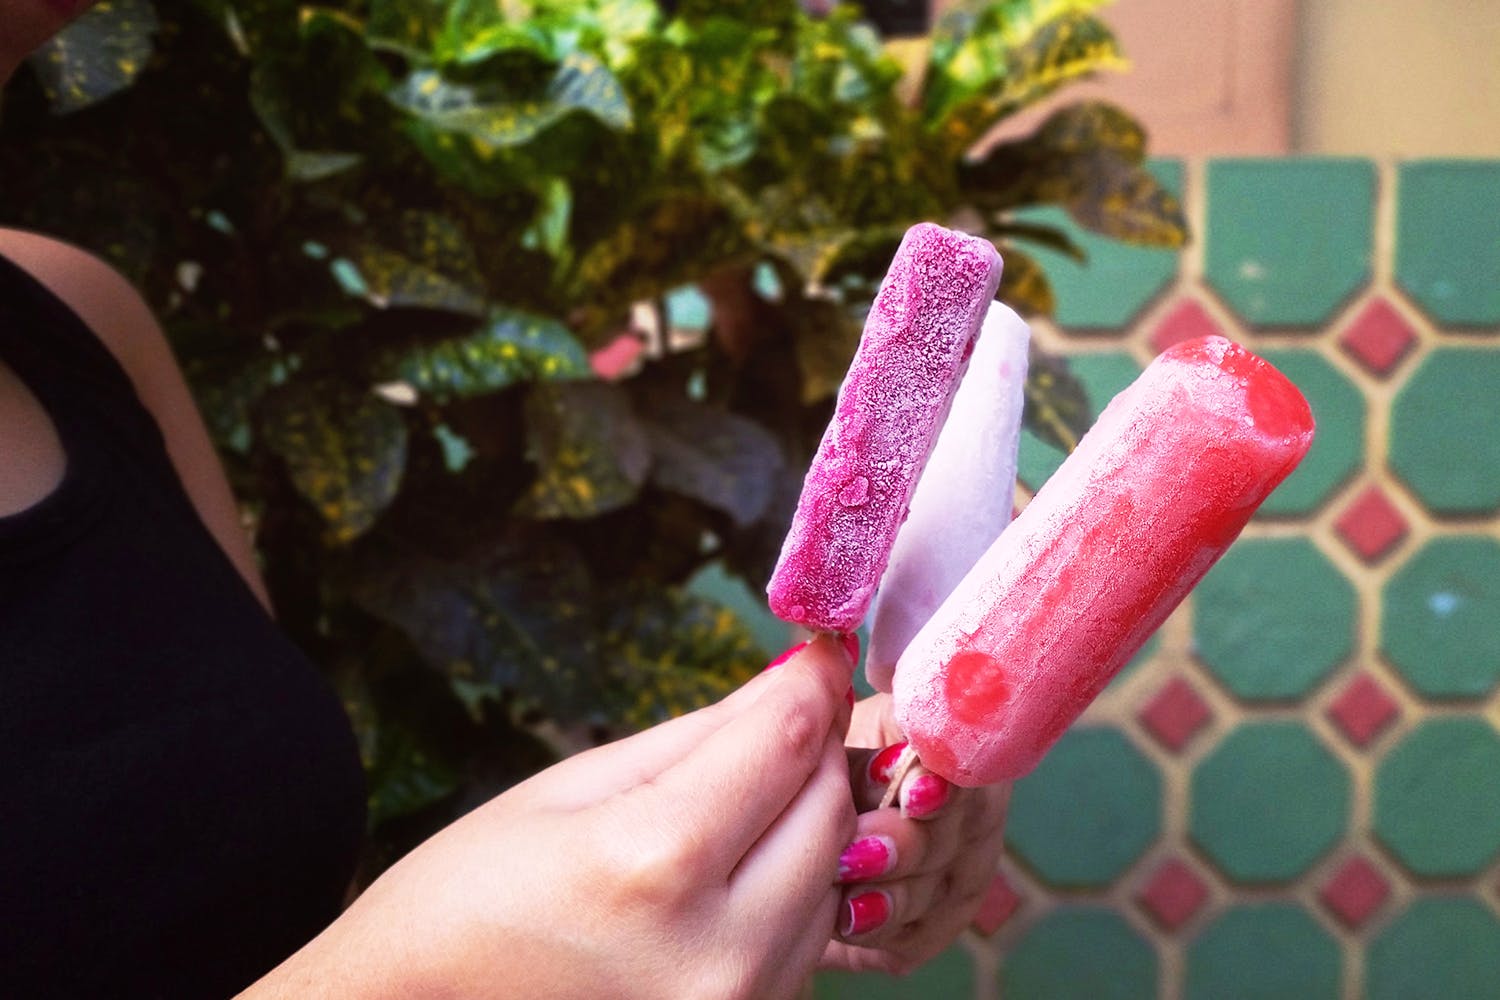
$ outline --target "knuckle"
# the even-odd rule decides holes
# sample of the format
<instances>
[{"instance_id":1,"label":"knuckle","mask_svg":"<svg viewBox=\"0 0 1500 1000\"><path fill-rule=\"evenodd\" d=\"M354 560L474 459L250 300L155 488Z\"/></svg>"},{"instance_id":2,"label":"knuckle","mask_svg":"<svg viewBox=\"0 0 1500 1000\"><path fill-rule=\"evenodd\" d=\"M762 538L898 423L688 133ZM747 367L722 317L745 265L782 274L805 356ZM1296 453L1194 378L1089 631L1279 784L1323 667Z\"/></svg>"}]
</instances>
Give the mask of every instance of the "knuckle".
<instances>
[{"instance_id":1,"label":"knuckle","mask_svg":"<svg viewBox=\"0 0 1500 1000\"><path fill-rule=\"evenodd\" d=\"M775 726L777 735L789 752L799 760L810 762L818 758L822 753L828 732L827 720L813 707L799 700L787 699L778 706Z\"/></svg>"}]
</instances>

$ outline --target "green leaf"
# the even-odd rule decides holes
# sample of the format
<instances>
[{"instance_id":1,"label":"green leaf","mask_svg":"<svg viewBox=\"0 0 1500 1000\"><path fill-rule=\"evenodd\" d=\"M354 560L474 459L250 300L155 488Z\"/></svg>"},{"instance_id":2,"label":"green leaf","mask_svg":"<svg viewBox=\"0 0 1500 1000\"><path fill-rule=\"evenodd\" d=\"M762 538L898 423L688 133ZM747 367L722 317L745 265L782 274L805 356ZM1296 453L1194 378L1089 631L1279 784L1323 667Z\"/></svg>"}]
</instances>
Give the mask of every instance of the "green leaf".
<instances>
[{"instance_id":1,"label":"green leaf","mask_svg":"<svg viewBox=\"0 0 1500 1000\"><path fill-rule=\"evenodd\" d=\"M1023 423L1043 440L1067 453L1073 450L1092 422L1086 390L1068 368L1065 359L1048 353L1032 343L1025 392Z\"/></svg>"},{"instance_id":2,"label":"green leaf","mask_svg":"<svg viewBox=\"0 0 1500 1000\"><path fill-rule=\"evenodd\" d=\"M593 713L600 699L594 624L589 617L594 602L583 561L574 549L532 534L529 538L511 537L476 554L454 561L413 554L386 559L357 573L353 594L361 607L401 629L429 665L453 679L513 695L525 709L540 709L558 719L574 719Z\"/></svg>"},{"instance_id":3,"label":"green leaf","mask_svg":"<svg viewBox=\"0 0 1500 1000\"><path fill-rule=\"evenodd\" d=\"M459 777L451 764L424 748L422 739L406 725L381 714L365 676L353 669L337 672L333 679L341 701L355 732L366 776L369 812L368 824L373 830L393 819L413 814L445 798L459 788Z\"/></svg>"},{"instance_id":4,"label":"green leaf","mask_svg":"<svg viewBox=\"0 0 1500 1000\"><path fill-rule=\"evenodd\" d=\"M159 27L156 12L149 0L102 0L36 51L29 59L55 114L66 114L89 106L129 87L142 72L153 52L152 37Z\"/></svg>"},{"instance_id":5,"label":"green leaf","mask_svg":"<svg viewBox=\"0 0 1500 1000\"><path fill-rule=\"evenodd\" d=\"M383 377L406 382L419 391L441 400L472 397L497 391L519 382L587 378L592 374L586 353L565 325L555 320L516 310L500 309L492 311L486 324L472 334L387 355L377 366Z\"/></svg>"},{"instance_id":6,"label":"green leaf","mask_svg":"<svg viewBox=\"0 0 1500 1000\"><path fill-rule=\"evenodd\" d=\"M663 399L651 407L644 422L654 461L650 480L660 488L696 499L728 514L736 525L743 526L757 521L767 510L776 478L784 463L776 440L758 424L730 412L681 399Z\"/></svg>"},{"instance_id":7,"label":"green leaf","mask_svg":"<svg viewBox=\"0 0 1500 1000\"><path fill-rule=\"evenodd\" d=\"M617 605L608 622L604 642L606 655L627 696L618 713L627 724L640 729L713 703L748 681L764 666L764 655L748 628L730 609L677 588L637 588L617 598Z\"/></svg>"},{"instance_id":8,"label":"green leaf","mask_svg":"<svg viewBox=\"0 0 1500 1000\"><path fill-rule=\"evenodd\" d=\"M1013 247L1007 245L999 248L1004 264L1001 281L996 297L1024 315L1052 316L1057 308L1054 293L1044 271L1034 258Z\"/></svg>"},{"instance_id":9,"label":"green leaf","mask_svg":"<svg viewBox=\"0 0 1500 1000\"><path fill-rule=\"evenodd\" d=\"M1074 241L1068 232L1055 226L1020 221L1012 218L1004 218L990 227L986 235L996 242L1019 239L1038 244L1081 263L1087 262L1087 252Z\"/></svg>"},{"instance_id":10,"label":"green leaf","mask_svg":"<svg viewBox=\"0 0 1500 1000\"><path fill-rule=\"evenodd\" d=\"M367 34L373 47L390 50L409 57L422 58L431 52L438 33L444 24L448 13L448 0L370 0L367 23Z\"/></svg>"},{"instance_id":11,"label":"green leaf","mask_svg":"<svg viewBox=\"0 0 1500 1000\"><path fill-rule=\"evenodd\" d=\"M352 249L347 258L357 274L349 276L347 290L379 307L420 307L477 316L483 315L486 307L483 286L473 249L461 227L448 217L432 212L406 211L399 216L399 228L389 239L398 249L374 242L365 242Z\"/></svg>"},{"instance_id":12,"label":"green leaf","mask_svg":"<svg viewBox=\"0 0 1500 1000\"><path fill-rule=\"evenodd\" d=\"M262 436L270 450L282 459L297 491L315 507L328 525L329 539L336 544L348 543L368 530L398 493L407 461L407 428L401 414L372 395L341 386L322 386L303 381L292 384L266 398L261 424Z\"/></svg>"},{"instance_id":13,"label":"green leaf","mask_svg":"<svg viewBox=\"0 0 1500 1000\"><path fill-rule=\"evenodd\" d=\"M619 130L630 129L633 119L627 96L613 73L593 56L571 52L558 67L542 93L528 96L511 94L499 86L452 82L435 70L423 69L413 72L387 96L399 108L441 131L459 133L485 145L502 148L524 145L571 113L586 113L608 127Z\"/></svg>"},{"instance_id":14,"label":"green leaf","mask_svg":"<svg viewBox=\"0 0 1500 1000\"><path fill-rule=\"evenodd\" d=\"M1101 149L1111 151L1133 164L1144 163L1147 138L1145 129L1126 111L1107 102L1088 101L1066 106L1052 113L1038 128L1029 141L1056 155L1088 154Z\"/></svg>"},{"instance_id":15,"label":"green leaf","mask_svg":"<svg viewBox=\"0 0 1500 1000\"><path fill-rule=\"evenodd\" d=\"M533 386L526 403L527 457L537 466L538 476L517 511L523 516L544 519L592 517L632 502L647 478L650 464L650 443L623 390L616 386L593 382L544 383Z\"/></svg>"}]
</instances>

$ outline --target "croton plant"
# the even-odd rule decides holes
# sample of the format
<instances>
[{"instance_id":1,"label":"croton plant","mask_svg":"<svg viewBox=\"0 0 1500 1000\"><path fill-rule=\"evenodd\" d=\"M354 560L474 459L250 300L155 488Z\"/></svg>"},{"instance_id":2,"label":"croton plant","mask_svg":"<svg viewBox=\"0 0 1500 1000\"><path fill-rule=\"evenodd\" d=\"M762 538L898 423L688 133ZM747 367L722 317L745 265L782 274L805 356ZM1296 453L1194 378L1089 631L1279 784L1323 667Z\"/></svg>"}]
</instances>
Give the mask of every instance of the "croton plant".
<instances>
[{"instance_id":1,"label":"croton plant","mask_svg":"<svg viewBox=\"0 0 1500 1000\"><path fill-rule=\"evenodd\" d=\"M284 624L344 694L367 762L378 865L447 818L573 749L714 700L765 662L737 614L684 585L711 562L761 589L871 298L903 230L918 220L954 221L995 241L1007 262L1000 297L1025 313L1049 314L1053 294L1028 245L1080 253L1064 232L1017 218L1029 206L1062 205L1080 225L1124 241L1172 246L1186 237L1179 206L1144 167L1145 134L1126 112L1099 102L1060 107L1024 137L988 142L997 125L1079 78L1122 62L1095 0L963 0L949 5L924 42L885 43L853 6L814 16L784 0L360 0L105 1L33 59L0 108L0 221L60 234L104 254L147 293L176 347L227 463ZM1030 426L1065 448L1088 418L1086 401L1061 364L1037 357L1027 395ZM706 331L687 336L662 303L693 288L711 309Z\"/></svg>"}]
</instances>

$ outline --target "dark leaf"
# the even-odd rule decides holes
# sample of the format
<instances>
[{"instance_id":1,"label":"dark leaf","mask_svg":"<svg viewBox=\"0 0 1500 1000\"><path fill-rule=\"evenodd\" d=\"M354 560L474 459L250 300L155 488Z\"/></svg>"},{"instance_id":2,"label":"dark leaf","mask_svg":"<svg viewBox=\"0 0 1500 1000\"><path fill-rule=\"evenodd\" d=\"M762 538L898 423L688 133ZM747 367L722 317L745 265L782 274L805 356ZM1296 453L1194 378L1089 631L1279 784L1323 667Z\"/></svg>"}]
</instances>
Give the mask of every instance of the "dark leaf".
<instances>
[{"instance_id":1,"label":"dark leaf","mask_svg":"<svg viewBox=\"0 0 1500 1000\"><path fill-rule=\"evenodd\" d=\"M1073 450L1092 422L1086 390L1068 368L1064 359L1046 352L1032 343L1025 391L1024 424L1043 440L1067 453Z\"/></svg>"},{"instance_id":2,"label":"dark leaf","mask_svg":"<svg viewBox=\"0 0 1500 1000\"><path fill-rule=\"evenodd\" d=\"M470 397L497 391L518 382L588 378L592 373L583 348L564 325L555 320L515 310L495 310L483 327L471 334L409 349L389 356L378 367L384 377L405 382L441 400Z\"/></svg>"},{"instance_id":3,"label":"dark leaf","mask_svg":"<svg viewBox=\"0 0 1500 1000\"><path fill-rule=\"evenodd\" d=\"M382 717L364 676L356 671L342 671L335 679L338 693L357 737L367 782L370 828L377 828L392 819L412 814L452 794L458 788L458 775L448 763L424 748L417 734L396 720Z\"/></svg>"},{"instance_id":4,"label":"dark leaf","mask_svg":"<svg viewBox=\"0 0 1500 1000\"><path fill-rule=\"evenodd\" d=\"M304 380L267 397L260 430L268 447L283 460L296 490L313 504L326 522L331 541L345 544L367 531L397 494L405 468L407 453L407 429L401 414L369 393L361 393L345 386L320 386Z\"/></svg>"},{"instance_id":5,"label":"dark leaf","mask_svg":"<svg viewBox=\"0 0 1500 1000\"><path fill-rule=\"evenodd\" d=\"M1006 218L993 225L987 234L995 242L1018 239L1041 245L1081 263L1086 263L1088 253L1072 239L1068 232L1054 226Z\"/></svg>"},{"instance_id":6,"label":"dark leaf","mask_svg":"<svg viewBox=\"0 0 1500 1000\"><path fill-rule=\"evenodd\" d=\"M348 262L356 269L358 281L348 287L377 307L418 307L478 316L485 314L484 286L470 244L460 227L452 220L435 213L410 211L401 215L401 230L394 240L399 250L376 243L362 243L351 252Z\"/></svg>"},{"instance_id":7,"label":"dark leaf","mask_svg":"<svg viewBox=\"0 0 1500 1000\"><path fill-rule=\"evenodd\" d=\"M764 666L764 654L745 624L729 609L676 588L633 589L619 596L605 635L605 650L613 671L618 675L626 698L619 714L627 724L641 729L717 701L749 680Z\"/></svg>"},{"instance_id":8,"label":"dark leaf","mask_svg":"<svg viewBox=\"0 0 1500 1000\"><path fill-rule=\"evenodd\" d=\"M29 62L40 79L54 113L65 114L90 106L130 86L143 70L153 51L152 37L158 29L157 13L149 0L104 0L85 12L74 22L47 42L30 57Z\"/></svg>"},{"instance_id":9,"label":"dark leaf","mask_svg":"<svg viewBox=\"0 0 1500 1000\"><path fill-rule=\"evenodd\" d=\"M517 513L540 519L592 517L630 503L646 480L651 458L647 435L631 408L628 396L617 386L594 382L537 384L531 391L526 402L527 457L537 465L537 477Z\"/></svg>"},{"instance_id":10,"label":"dark leaf","mask_svg":"<svg viewBox=\"0 0 1500 1000\"><path fill-rule=\"evenodd\" d=\"M573 549L536 537L524 541L508 540L464 560L450 561L415 555L361 569L355 578L354 597L364 609L400 628L430 666L454 680L516 697L524 707L540 708L556 718L575 719L592 713L601 699L593 624L591 587L582 561Z\"/></svg>"},{"instance_id":11,"label":"dark leaf","mask_svg":"<svg viewBox=\"0 0 1500 1000\"><path fill-rule=\"evenodd\" d=\"M861 321L847 308L831 300L807 300L804 308L795 318L799 325L795 342L797 363L802 377L802 402L807 403L819 402L835 394L842 383L862 333Z\"/></svg>"},{"instance_id":12,"label":"dark leaf","mask_svg":"<svg viewBox=\"0 0 1500 1000\"><path fill-rule=\"evenodd\" d=\"M666 400L651 407L645 425L653 456L651 481L663 489L691 497L727 513L736 524L743 527L757 520L766 512L773 486L784 461L775 439L760 425L730 412L685 400Z\"/></svg>"},{"instance_id":13,"label":"dark leaf","mask_svg":"<svg viewBox=\"0 0 1500 1000\"><path fill-rule=\"evenodd\" d=\"M1107 150L1101 150L1091 157L1079 157L1074 167L1085 175L1078 193L1065 203L1074 219L1086 228L1128 243L1169 248L1181 247L1186 241L1187 227L1181 204L1173 194L1160 184L1149 170Z\"/></svg>"},{"instance_id":14,"label":"dark leaf","mask_svg":"<svg viewBox=\"0 0 1500 1000\"><path fill-rule=\"evenodd\" d=\"M1024 315L1033 316L1050 316L1055 313L1056 301L1051 285L1043 270L1034 258L1007 244L999 248L1004 264L1001 283L996 297Z\"/></svg>"},{"instance_id":15,"label":"dark leaf","mask_svg":"<svg viewBox=\"0 0 1500 1000\"><path fill-rule=\"evenodd\" d=\"M1131 163L1139 164L1144 161L1146 150L1146 133L1143 127L1123 109L1103 101L1088 101L1066 106L1050 114L1028 141L1056 154L1085 154L1101 149L1110 150Z\"/></svg>"}]
</instances>

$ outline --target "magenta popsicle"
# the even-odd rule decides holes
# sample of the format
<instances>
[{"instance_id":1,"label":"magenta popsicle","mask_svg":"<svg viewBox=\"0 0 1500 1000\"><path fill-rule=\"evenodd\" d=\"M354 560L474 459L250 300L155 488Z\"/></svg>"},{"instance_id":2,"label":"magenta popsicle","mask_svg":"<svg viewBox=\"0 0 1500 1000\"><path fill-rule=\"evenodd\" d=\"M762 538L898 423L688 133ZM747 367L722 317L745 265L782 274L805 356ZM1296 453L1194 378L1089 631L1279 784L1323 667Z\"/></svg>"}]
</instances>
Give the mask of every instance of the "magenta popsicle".
<instances>
[{"instance_id":1,"label":"magenta popsicle","mask_svg":"<svg viewBox=\"0 0 1500 1000\"><path fill-rule=\"evenodd\" d=\"M897 664L894 682L896 717L924 765L959 785L976 786L1026 774L1231 544L1262 501L1299 463L1313 439L1313 420L1308 405L1293 384L1264 361L1222 337L1208 337L1171 347L1108 406L1092 429L1011 526L1005 530L912 642Z\"/></svg>"},{"instance_id":2,"label":"magenta popsicle","mask_svg":"<svg viewBox=\"0 0 1500 1000\"><path fill-rule=\"evenodd\" d=\"M859 345L838 395L835 412L807 473L797 509L767 590L772 611L783 619L817 631L846 632L858 627L865 615L918 481L950 406L1000 278L1001 260L989 241L925 223L908 230L875 299Z\"/></svg>"}]
</instances>

